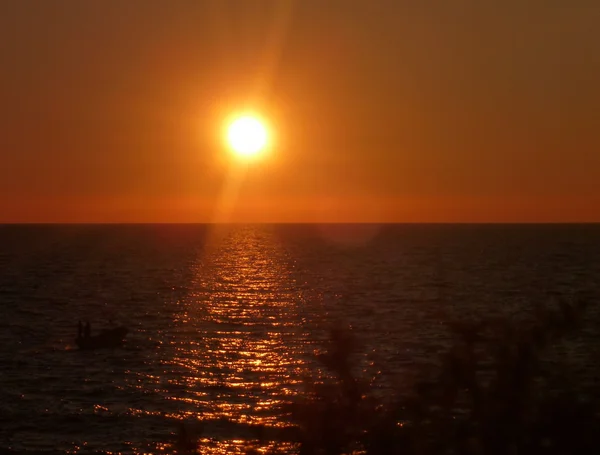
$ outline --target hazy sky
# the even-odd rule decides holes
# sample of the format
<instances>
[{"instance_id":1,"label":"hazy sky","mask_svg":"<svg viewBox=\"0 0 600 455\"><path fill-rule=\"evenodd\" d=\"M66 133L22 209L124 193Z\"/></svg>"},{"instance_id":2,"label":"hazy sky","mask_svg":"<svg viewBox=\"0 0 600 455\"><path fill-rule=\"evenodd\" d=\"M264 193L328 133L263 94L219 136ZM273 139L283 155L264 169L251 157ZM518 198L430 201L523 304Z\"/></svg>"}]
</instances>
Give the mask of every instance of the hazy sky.
<instances>
[{"instance_id":1,"label":"hazy sky","mask_svg":"<svg viewBox=\"0 0 600 455\"><path fill-rule=\"evenodd\" d=\"M220 220L245 221L600 221L600 3L596 0L415 1L227 0L2 0L0 10L0 222L202 222ZM272 151L263 160L241 169L221 141L223 118L247 106L268 117L277 137Z\"/></svg>"}]
</instances>

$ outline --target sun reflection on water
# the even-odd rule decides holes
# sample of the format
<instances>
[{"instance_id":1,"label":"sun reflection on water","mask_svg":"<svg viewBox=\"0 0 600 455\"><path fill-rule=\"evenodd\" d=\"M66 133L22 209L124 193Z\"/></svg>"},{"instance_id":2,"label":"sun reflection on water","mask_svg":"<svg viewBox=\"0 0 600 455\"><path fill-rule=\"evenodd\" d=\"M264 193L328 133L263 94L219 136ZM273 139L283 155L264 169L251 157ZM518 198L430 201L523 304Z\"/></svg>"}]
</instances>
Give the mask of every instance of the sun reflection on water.
<instances>
[{"instance_id":1,"label":"sun reflection on water","mask_svg":"<svg viewBox=\"0 0 600 455\"><path fill-rule=\"evenodd\" d=\"M216 236L218 242L205 251L194 266L194 277L189 294L175 317L176 334L168 343L173 355L164 361L165 378L145 378L156 382L157 389L174 405L161 415L180 419L192 417L202 429L202 436L207 438L201 445L201 453L229 453L238 451L253 439L257 428L281 428L289 425L282 417L283 398L295 395L307 368L306 357L301 350L303 338L308 338L301 314L301 297L292 276L291 262L279 247L275 234L249 227L231 232L229 236ZM263 438L252 446L260 452L269 448L276 442Z\"/></svg>"}]
</instances>

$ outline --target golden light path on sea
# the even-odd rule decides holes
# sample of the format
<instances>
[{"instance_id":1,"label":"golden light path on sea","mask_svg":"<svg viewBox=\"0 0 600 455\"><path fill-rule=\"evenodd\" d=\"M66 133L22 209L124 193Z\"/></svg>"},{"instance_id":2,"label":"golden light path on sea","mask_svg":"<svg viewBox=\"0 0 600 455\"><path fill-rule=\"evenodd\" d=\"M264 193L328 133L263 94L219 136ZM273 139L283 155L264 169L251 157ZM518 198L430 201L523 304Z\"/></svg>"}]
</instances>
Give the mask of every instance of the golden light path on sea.
<instances>
[{"instance_id":1,"label":"golden light path on sea","mask_svg":"<svg viewBox=\"0 0 600 455\"><path fill-rule=\"evenodd\" d=\"M291 425L285 418L284 405L299 392L300 386L307 374L308 360L304 354L309 338L301 313L302 296L298 294L293 275L292 262L279 247L275 234L249 227L245 229L226 230L222 235L214 237L211 247L205 249L192 266L194 274L187 297L183 301L174 303L179 307L174 316L173 324L175 332L165 347L171 355L161 357L163 375L148 375L141 380L146 388L153 383L154 392L164 397L166 409L129 409L132 414L161 416L173 421L183 421L198 434L201 454L223 454L241 451L250 445L261 450L268 450L280 442L272 434ZM156 451L169 450L169 444L157 444ZM289 443L279 447L289 449Z\"/></svg>"}]
</instances>

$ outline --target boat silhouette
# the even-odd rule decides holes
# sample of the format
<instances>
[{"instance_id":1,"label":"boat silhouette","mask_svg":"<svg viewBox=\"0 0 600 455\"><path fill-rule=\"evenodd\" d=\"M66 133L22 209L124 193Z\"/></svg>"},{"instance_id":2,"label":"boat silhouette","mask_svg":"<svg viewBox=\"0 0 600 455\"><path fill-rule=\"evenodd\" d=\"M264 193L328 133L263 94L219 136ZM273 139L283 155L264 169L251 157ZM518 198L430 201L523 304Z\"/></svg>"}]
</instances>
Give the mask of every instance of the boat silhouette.
<instances>
[{"instance_id":1,"label":"boat silhouette","mask_svg":"<svg viewBox=\"0 0 600 455\"><path fill-rule=\"evenodd\" d=\"M92 336L83 336L79 335L75 340L77 346L81 349L88 349L111 348L119 347L123 344L128 331L126 327L121 326L111 329L102 330L98 335Z\"/></svg>"}]
</instances>

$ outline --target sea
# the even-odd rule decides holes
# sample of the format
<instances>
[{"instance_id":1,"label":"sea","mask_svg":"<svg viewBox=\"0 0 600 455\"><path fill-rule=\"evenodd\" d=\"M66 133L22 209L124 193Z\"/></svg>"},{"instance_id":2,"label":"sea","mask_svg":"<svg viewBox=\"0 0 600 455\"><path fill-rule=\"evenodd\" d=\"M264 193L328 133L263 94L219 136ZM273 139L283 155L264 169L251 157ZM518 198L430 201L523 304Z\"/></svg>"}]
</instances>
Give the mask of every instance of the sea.
<instances>
[{"instance_id":1,"label":"sea","mask_svg":"<svg viewBox=\"0 0 600 455\"><path fill-rule=\"evenodd\" d=\"M600 224L519 225L507 224L390 224L172 225L0 225L0 451L4 453L170 453L181 422L197 427L203 454L242 453L254 440L253 427L284 428L291 426L286 405L304 394L306 381L330 374L318 359L332 327L351 329L357 341L357 369L366 374L373 365L382 376L381 393L437 359L452 345L452 323L501 317L517 324L537 306L586 299L589 303L583 330L564 351L572 365L589 374L600 353L597 328L600 321ZM79 321L89 321L92 335L105 328L122 325L130 329L123 347L80 351L75 343ZM262 439L257 449L264 450L281 442Z\"/></svg>"}]
</instances>

